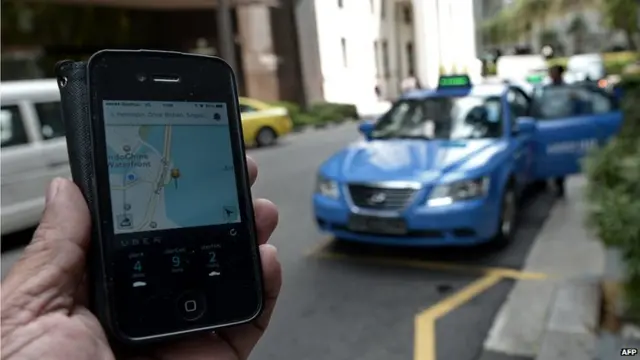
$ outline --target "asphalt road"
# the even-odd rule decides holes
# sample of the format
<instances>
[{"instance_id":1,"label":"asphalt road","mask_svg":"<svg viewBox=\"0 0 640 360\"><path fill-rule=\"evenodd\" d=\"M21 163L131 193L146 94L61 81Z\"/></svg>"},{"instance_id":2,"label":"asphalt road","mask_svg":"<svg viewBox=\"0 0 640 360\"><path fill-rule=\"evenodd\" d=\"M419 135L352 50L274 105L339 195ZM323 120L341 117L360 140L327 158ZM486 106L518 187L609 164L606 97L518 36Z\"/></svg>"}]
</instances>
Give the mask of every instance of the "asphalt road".
<instances>
[{"instance_id":1,"label":"asphalt road","mask_svg":"<svg viewBox=\"0 0 640 360\"><path fill-rule=\"evenodd\" d=\"M260 166L258 180L253 189L254 197L269 198L280 207L280 224L271 241L277 246L284 271L284 284L280 300L268 332L254 353L254 359L362 360L436 360L432 355L416 348L414 343L435 344L436 359L476 360L495 359L491 354L483 354L482 345L497 310L506 297L513 281L509 269L520 269L531 245L553 204L553 196L544 192L532 195L527 201L516 242L500 252L490 248L428 250L414 249L404 250L365 246L348 246L331 242L316 229L312 215L310 199L314 186L317 168L327 157L358 137L356 124L346 124L338 127L290 136L275 147L248 151ZM485 278L495 268L503 275L495 285L483 291L473 291L476 281ZM19 255L21 247L2 253L2 276ZM419 330L415 327L416 317L420 313L434 324L434 329ZM18 240L19 236L3 240L3 245Z\"/></svg>"}]
</instances>

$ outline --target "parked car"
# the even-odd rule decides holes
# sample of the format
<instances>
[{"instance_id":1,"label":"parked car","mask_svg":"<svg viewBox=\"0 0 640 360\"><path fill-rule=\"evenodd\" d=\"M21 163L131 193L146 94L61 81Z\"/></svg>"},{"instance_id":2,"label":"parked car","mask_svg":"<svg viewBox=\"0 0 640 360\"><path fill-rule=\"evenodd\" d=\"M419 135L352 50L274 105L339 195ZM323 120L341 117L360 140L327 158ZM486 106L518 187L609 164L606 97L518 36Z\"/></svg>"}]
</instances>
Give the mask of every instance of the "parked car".
<instances>
[{"instance_id":1,"label":"parked car","mask_svg":"<svg viewBox=\"0 0 640 360\"><path fill-rule=\"evenodd\" d=\"M39 222L44 206L44 196L47 185L56 176L70 177L63 122L61 116L59 91L55 79L3 82L1 86L0 134L1 144L0 160L1 172L1 231L2 235L33 227Z\"/></svg>"},{"instance_id":2,"label":"parked car","mask_svg":"<svg viewBox=\"0 0 640 360\"><path fill-rule=\"evenodd\" d=\"M292 131L293 124L286 108L274 106L257 100L241 97L239 100L242 120L242 124L245 144L258 147L273 145L280 137Z\"/></svg>"},{"instance_id":3,"label":"parked car","mask_svg":"<svg viewBox=\"0 0 640 360\"><path fill-rule=\"evenodd\" d=\"M592 87L575 87L562 92L538 94L533 98L512 83L472 85L466 76L448 76L440 79L440 86L432 91L415 92L399 99L386 114L375 121L361 123L360 130L366 139L349 146L330 157L319 168L316 189L312 200L315 219L320 229L341 240L402 246L455 246L472 245L492 241L503 246L513 241L517 223L520 197L528 184L537 181L571 175L580 171L580 159L591 148L606 141L620 130L622 115L614 98L602 90ZM593 105L583 107L580 113L564 112L565 108L550 103L567 101L573 92L578 92Z\"/></svg>"},{"instance_id":4,"label":"parked car","mask_svg":"<svg viewBox=\"0 0 640 360\"><path fill-rule=\"evenodd\" d=\"M547 63L545 57L541 55L511 55L509 56L503 56L498 59L496 66L497 76L501 79L515 81L525 80L530 75L534 73L546 73L547 67Z\"/></svg>"},{"instance_id":5,"label":"parked car","mask_svg":"<svg viewBox=\"0 0 640 360\"><path fill-rule=\"evenodd\" d=\"M571 56L568 61L565 76L565 80L568 82L583 82L592 83L602 88L607 88L607 75L603 55L595 53L593 54L582 54Z\"/></svg>"}]
</instances>

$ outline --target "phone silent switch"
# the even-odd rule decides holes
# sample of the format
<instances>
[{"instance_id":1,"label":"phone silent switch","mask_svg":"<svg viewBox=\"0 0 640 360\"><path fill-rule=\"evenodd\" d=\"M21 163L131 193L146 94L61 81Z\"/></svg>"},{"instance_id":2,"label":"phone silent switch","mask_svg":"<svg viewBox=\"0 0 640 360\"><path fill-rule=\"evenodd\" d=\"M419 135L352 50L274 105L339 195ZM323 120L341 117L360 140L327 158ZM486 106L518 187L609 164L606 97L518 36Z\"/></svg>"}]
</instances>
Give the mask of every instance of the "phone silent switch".
<instances>
[{"instance_id":1,"label":"phone silent switch","mask_svg":"<svg viewBox=\"0 0 640 360\"><path fill-rule=\"evenodd\" d=\"M178 313L181 317L183 319L187 321L193 321L197 320L203 316L206 310L206 299L204 295L199 292L194 291L190 291L185 293L178 297L176 305Z\"/></svg>"}]
</instances>

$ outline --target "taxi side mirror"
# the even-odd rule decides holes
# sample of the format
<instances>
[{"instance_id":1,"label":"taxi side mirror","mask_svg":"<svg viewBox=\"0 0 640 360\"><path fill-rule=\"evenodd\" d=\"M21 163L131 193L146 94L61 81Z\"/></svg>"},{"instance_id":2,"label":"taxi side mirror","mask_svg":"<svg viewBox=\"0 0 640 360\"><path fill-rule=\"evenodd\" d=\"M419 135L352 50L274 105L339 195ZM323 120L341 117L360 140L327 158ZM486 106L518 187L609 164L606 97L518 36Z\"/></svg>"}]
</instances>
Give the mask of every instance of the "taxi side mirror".
<instances>
[{"instance_id":1,"label":"taxi side mirror","mask_svg":"<svg viewBox=\"0 0 640 360\"><path fill-rule=\"evenodd\" d=\"M511 132L515 135L526 135L535 133L537 129L536 121L535 118L529 117L518 117L514 127Z\"/></svg>"},{"instance_id":2,"label":"taxi side mirror","mask_svg":"<svg viewBox=\"0 0 640 360\"><path fill-rule=\"evenodd\" d=\"M375 122L372 120L365 120L360 123L359 128L360 133L367 139L369 140L373 131L375 126Z\"/></svg>"}]
</instances>

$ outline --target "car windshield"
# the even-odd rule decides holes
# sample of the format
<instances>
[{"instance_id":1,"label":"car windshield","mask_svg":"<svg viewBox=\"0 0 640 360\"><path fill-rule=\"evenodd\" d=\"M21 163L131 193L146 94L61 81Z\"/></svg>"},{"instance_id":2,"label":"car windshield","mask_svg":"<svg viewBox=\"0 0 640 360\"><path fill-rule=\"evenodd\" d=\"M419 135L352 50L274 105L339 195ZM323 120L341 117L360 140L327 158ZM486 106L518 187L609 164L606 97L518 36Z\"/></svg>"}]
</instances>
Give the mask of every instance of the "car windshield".
<instances>
[{"instance_id":1,"label":"car windshield","mask_svg":"<svg viewBox=\"0 0 640 360\"><path fill-rule=\"evenodd\" d=\"M372 138L379 139L409 138L430 139L473 139L498 137L502 135L502 120L501 103L499 97L473 96L463 97L438 97L422 99L406 99L398 101L376 124L372 134Z\"/></svg>"}]
</instances>

